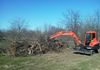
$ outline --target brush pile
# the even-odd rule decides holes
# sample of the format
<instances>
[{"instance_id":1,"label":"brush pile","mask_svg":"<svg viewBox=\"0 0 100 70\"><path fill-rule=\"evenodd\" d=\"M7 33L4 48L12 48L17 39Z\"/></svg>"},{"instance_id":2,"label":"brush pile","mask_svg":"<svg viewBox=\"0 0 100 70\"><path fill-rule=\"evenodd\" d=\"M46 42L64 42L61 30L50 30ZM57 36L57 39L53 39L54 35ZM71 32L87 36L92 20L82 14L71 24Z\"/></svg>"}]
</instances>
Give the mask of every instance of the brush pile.
<instances>
[{"instance_id":1,"label":"brush pile","mask_svg":"<svg viewBox=\"0 0 100 70\"><path fill-rule=\"evenodd\" d=\"M36 55L41 54L39 55L44 54L47 52L48 52L48 46L45 45L47 44L42 44L44 43L37 41L39 40L35 40L33 41L15 41L11 43L10 47L7 48L6 51L7 49L7 54L14 56L25 56L32 55Z\"/></svg>"},{"instance_id":2,"label":"brush pile","mask_svg":"<svg viewBox=\"0 0 100 70\"><path fill-rule=\"evenodd\" d=\"M37 40L26 40L12 41L10 42L8 47L4 49L0 48L0 54L4 53L10 56L28 56L32 55L30 56L37 55L41 55L47 53L48 51L52 51L59 52L61 51L62 46L63 45L59 44L56 45L57 42L49 40L45 39L47 40L41 38Z\"/></svg>"}]
</instances>

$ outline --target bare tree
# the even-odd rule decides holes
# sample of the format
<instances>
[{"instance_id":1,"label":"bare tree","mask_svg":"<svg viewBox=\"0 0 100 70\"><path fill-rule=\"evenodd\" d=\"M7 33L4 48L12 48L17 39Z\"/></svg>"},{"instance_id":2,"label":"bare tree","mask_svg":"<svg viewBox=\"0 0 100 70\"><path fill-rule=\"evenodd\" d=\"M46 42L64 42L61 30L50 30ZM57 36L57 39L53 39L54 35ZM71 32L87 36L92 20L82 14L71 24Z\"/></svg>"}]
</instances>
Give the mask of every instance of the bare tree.
<instances>
[{"instance_id":1,"label":"bare tree","mask_svg":"<svg viewBox=\"0 0 100 70\"><path fill-rule=\"evenodd\" d=\"M0 31L0 40L1 42L4 38L4 33L1 29Z\"/></svg>"},{"instance_id":2,"label":"bare tree","mask_svg":"<svg viewBox=\"0 0 100 70\"><path fill-rule=\"evenodd\" d=\"M15 40L21 40L23 37L23 30L27 29L26 25L26 21L22 19L19 18L14 20L10 23L11 25L10 26L10 30L8 30L8 34L10 37L10 39Z\"/></svg>"},{"instance_id":3,"label":"bare tree","mask_svg":"<svg viewBox=\"0 0 100 70\"><path fill-rule=\"evenodd\" d=\"M90 16L84 20L84 27L83 31L86 31L84 32L91 30L98 32L97 33L97 37L98 39L100 28L99 29L100 25L100 12L98 11L96 11L95 14Z\"/></svg>"},{"instance_id":4,"label":"bare tree","mask_svg":"<svg viewBox=\"0 0 100 70\"><path fill-rule=\"evenodd\" d=\"M100 11L98 9L95 14L95 20L96 18L95 23L96 26L95 26L97 34L97 38L98 38L100 30L99 26L100 28Z\"/></svg>"},{"instance_id":5,"label":"bare tree","mask_svg":"<svg viewBox=\"0 0 100 70\"><path fill-rule=\"evenodd\" d=\"M78 34L80 29L81 21L79 13L71 10L66 13L64 15L65 19L64 17L64 23L66 27L67 30L75 32L77 34Z\"/></svg>"},{"instance_id":6,"label":"bare tree","mask_svg":"<svg viewBox=\"0 0 100 70\"><path fill-rule=\"evenodd\" d=\"M80 16L80 15L77 11L69 10L70 11L66 11L68 12L64 14L64 22L63 22L65 26L67 31L71 31L75 32L76 35L80 36L81 32L80 34L81 30L81 21L82 23ZM75 45L77 44L75 43L74 41Z\"/></svg>"},{"instance_id":7,"label":"bare tree","mask_svg":"<svg viewBox=\"0 0 100 70\"><path fill-rule=\"evenodd\" d=\"M84 20L84 26L85 24L84 29L85 31L89 30L87 31L94 30L95 30L95 25L94 21L95 23L95 18L92 16L89 17Z\"/></svg>"}]
</instances>

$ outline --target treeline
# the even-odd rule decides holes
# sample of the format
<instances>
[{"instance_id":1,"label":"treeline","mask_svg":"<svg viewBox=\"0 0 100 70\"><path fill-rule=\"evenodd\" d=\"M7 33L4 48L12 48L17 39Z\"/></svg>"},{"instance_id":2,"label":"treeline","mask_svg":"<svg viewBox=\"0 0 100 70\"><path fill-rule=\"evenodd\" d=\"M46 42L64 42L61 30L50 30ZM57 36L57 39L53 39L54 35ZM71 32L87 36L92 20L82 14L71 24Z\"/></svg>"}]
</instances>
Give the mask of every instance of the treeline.
<instances>
[{"instance_id":1,"label":"treeline","mask_svg":"<svg viewBox=\"0 0 100 70\"><path fill-rule=\"evenodd\" d=\"M5 40L13 41L22 40L39 40L37 39L41 40L39 39L43 40L43 39L47 40L48 37L52 34L58 31L64 31L62 30L67 31L72 31L76 33L80 38L81 39L83 39L84 35L85 32L88 31L93 30L97 32L97 38L100 38L99 35L100 37L100 12L99 10L95 12L94 13L94 14L88 16L87 14L87 17L82 17L79 12L74 11L70 10L70 11L65 12L63 16L62 20L59 21L61 21L60 24L58 22L57 26L53 26L49 25L50 26L45 26L44 30L45 29L46 30L42 31L37 29L38 30L30 30L27 28L27 24L25 20L21 19L22 18L13 20L12 21L10 24L11 25L9 29L5 31L1 30L0 31L0 41Z\"/></svg>"}]
</instances>

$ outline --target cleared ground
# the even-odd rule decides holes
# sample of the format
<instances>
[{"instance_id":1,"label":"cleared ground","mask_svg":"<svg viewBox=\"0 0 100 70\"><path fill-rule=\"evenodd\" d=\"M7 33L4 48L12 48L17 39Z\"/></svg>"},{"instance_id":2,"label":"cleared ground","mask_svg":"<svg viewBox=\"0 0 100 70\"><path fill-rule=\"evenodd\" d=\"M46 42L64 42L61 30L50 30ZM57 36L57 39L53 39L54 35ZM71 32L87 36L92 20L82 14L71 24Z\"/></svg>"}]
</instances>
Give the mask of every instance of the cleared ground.
<instances>
[{"instance_id":1,"label":"cleared ground","mask_svg":"<svg viewBox=\"0 0 100 70\"><path fill-rule=\"evenodd\" d=\"M68 49L65 49L63 52L59 53L53 53L55 52L45 54L40 56L40 55L35 56L23 57L19 57L11 58L7 56L1 56L0 59L0 70L100 70L100 52L99 54L95 54L92 56L83 55L79 54L73 54L72 50Z\"/></svg>"}]
</instances>

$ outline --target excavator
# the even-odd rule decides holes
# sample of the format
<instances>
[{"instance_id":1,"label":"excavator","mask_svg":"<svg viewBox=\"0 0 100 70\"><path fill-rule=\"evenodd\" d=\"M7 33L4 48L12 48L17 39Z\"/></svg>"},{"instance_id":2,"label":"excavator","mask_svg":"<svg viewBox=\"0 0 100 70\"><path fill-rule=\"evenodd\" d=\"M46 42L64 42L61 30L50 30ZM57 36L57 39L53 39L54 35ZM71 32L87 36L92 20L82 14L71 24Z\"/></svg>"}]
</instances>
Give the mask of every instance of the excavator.
<instances>
[{"instance_id":1,"label":"excavator","mask_svg":"<svg viewBox=\"0 0 100 70\"><path fill-rule=\"evenodd\" d=\"M84 43L81 42L81 41L75 33L71 31L60 31L58 32L57 32L51 35L50 38L51 40L56 38L60 36L71 36L76 44L76 46L72 49L76 50L74 52L82 53L86 54L93 55L93 53L98 53L98 49L100 48L100 42L97 40L96 35L96 31L87 31L85 34Z\"/></svg>"}]
</instances>

